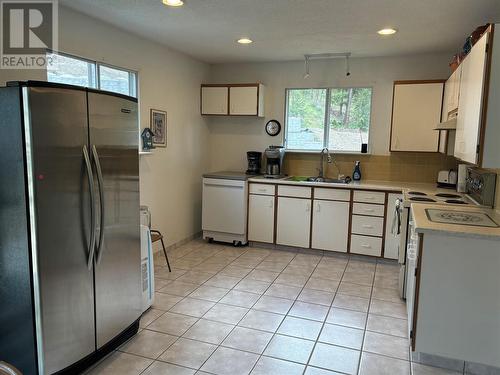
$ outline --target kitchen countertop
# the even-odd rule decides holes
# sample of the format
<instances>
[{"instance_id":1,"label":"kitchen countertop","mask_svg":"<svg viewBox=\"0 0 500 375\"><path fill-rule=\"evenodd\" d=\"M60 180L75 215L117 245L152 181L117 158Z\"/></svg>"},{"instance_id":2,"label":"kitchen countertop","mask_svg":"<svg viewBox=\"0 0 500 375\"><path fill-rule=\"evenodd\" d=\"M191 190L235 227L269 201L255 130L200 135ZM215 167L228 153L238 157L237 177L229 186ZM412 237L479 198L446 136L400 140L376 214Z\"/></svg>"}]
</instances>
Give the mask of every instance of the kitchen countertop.
<instances>
[{"instance_id":1,"label":"kitchen countertop","mask_svg":"<svg viewBox=\"0 0 500 375\"><path fill-rule=\"evenodd\" d=\"M411 205L412 214L416 233L428 233L453 235L462 237L477 238L500 240L500 227L483 227L471 225L450 224L434 222L430 221L426 213L426 209L438 209L455 211L460 212L478 212L485 213L495 222L500 225L500 213L490 208L467 206L442 205L418 203Z\"/></svg>"},{"instance_id":2,"label":"kitchen countertop","mask_svg":"<svg viewBox=\"0 0 500 375\"><path fill-rule=\"evenodd\" d=\"M402 182L394 181L365 180L357 181L353 181L348 184L342 183L311 182L305 181L297 181L287 180L288 177L277 179L266 178L262 176L257 176L249 178L248 182L276 184L297 185L307 186L336 188L357 189L365 189L387 191L401 192L405 189L417 190L434 191L437 189L435 183Z\"/></svg>"},{"instance_id":3,"label":"kitchen countertop","mask_svg":"<svg viewBox=\"0 0 500 375\"><path fill-rule=\"evenodd\" d=\"M405 199L404 202L405 207L411 207L417 232L420 233L443 233L465 237L490 238L500 241L500 227L482 227L470 225L447 224L443 223L433 222L428 219L425 209L442 209L466 212L467 211L483 212L489 215L491 219L500 225L500 212L493 209L471 205L457 205L449 204L445 205L432 203L413 203ZM248 182L305 186L338 188L351 189L363 189L400 192L417 191L425 192L430 195L441 192L454 193L454 190L438 188L435 183L401 182L397 181L364 180L357 182L352 182L348 184L338 183L329 183L287 180L287 177L276 179L271 179L260 176L255 176L248 179Z\"/></svg>"},{"instance_id":4,"label":"kitchen countertop","mask_svg":"<svg viewBox=\"0 0 500 375\"><path fill-rule=\"evenodd\" d=\"M231 180L237 180L244 181L249 179L250 175L248 175L244 172L234 171L219 171L215 172L207 173L203 174L204 179L205 178L224 179Z\"/></svg>"}]
</instances>

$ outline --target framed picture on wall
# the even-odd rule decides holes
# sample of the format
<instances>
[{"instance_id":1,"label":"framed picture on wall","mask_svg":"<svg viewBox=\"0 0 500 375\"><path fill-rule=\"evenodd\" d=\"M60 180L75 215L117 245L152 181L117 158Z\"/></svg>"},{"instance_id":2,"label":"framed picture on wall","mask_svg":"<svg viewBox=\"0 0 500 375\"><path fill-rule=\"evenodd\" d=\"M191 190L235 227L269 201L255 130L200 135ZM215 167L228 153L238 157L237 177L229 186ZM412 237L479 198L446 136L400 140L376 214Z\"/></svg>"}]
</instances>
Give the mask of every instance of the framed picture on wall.
<instances>
[{"instance_id":1,"label":"framed picture on wall","mask_svg":"<svg viewBox=\"0 0 500 375\"><path fill-rule=\"evenodd\" d=\"M150 109L150 128L154 134L153 139L153 145L161 147L167 147L167 112L154 109Z\"/></svg>"}]
</instances>

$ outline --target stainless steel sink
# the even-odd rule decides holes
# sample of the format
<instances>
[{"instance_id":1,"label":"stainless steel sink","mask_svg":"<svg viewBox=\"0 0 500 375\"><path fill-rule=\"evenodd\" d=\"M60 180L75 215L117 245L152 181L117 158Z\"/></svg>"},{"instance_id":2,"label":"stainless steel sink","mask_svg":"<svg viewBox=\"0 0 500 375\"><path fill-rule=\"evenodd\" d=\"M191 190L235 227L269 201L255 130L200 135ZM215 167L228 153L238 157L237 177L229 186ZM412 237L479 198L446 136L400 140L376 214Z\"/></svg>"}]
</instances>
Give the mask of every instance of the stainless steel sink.
<instances>
[{"instance_id":1,"label":"stainless steel sink","mask_svg":"<svg viewBox=\"0 0 500 375\"><path fill-rule=\"evenodd\" d=\"M287 180L291 181L300 182L315 182L328 183L347 184L351 181L350 180L344 179L335 179L319 177L314 177L296 176L292 176L287 178Z\"/></svg>"}]
</instances>

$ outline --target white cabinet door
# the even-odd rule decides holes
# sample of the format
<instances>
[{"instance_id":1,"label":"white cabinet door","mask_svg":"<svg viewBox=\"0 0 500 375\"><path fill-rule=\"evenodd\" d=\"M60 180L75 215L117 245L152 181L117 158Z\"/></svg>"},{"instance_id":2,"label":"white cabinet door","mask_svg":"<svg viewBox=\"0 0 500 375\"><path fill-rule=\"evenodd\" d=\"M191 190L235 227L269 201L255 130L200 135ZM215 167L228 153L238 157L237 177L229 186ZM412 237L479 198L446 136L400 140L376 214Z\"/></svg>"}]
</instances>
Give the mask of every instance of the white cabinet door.
<instances>
[{"instance_id":1,"label":"white cabinet door","mask_svg":"<svg viewBox=\"0 0 500 375\"><path fill-rule=\"evenodd\" d=\"M347 252L347 248L349 227L349 202L326 201L322 200L315 200L313 206L312 243L312 248L316 249L337 251L342 252Z\"/></svg>"},{"instance_id":2,"label":"white cabinet door","mask_svg":"<svg viewBox=\"0 0 500 375\"><path fill-rule=\"evenodd\" d=\"M384 254L384 258L394 259L398 259L399 247L400 238L392 234L392 226L393 220L395 216L395 204L397 199L402 198L402 194L388 193L387 211L386 218L385 241Z\"/></svg>"},{"instance_id":3,"label":"white cabinet door","mask_svg":"<svg viewBox=\"0 0 500 375\"><path fill-rule=\"evenodd\" d=\"M274 225L274 212L275 200L274 196L264 195L257 195L249 194L249 206L248 229L248 237L249 241L255 241L260 242L273 243Z\"/></svg>"},{"instance_id":4,"label":"white cabinet door","mask_svg":"<svg viewBox=\"0 0 500 375\"><path fill-rule=\"evenodd\" d=\"M443 98L442 113L441 119L444 123L448 118L448 113L453 110L453 103L454 99L453 97L455 89L456 83L455 81L457 77L452 74L445 83L444 88Z\"/></svg>"},{"instance_id":5,"label":"white cabinet door","mask_svg":"<svg viewBox=\"0 0 500 375\"><path fill-rule=\"evenodd\" d=\"M429 83L416 81L413 83L395 83L394 88L392 121L391 140L391 151L437 152L438 148L439 132L434 130L441 119L443 87L443 82Z\"/></svg>"},{"instance_id":6,"label":"white cabinet door","mask_svg":"<svg viewBox=\"0 0 500 375\"><path fill-rule=\"evenodd\" d=\"M202 86L201 91L201 115L228 115L228 87L220 87Z\"/></svg>"},{"instance_id":7,"label":"white cabinet door","mask_svg":"<svg viewBox=\"0 0 500 375\"><path fill-rule=\"evenodd\" d=\"M230 87L229 91L230 95L230 108L229 115L258 115L258 86L243 86L241 87Z\"/></svg>"},{"instance_id":8,"label":"white cabinet door","mask_svg":"<svg viewBox=\"0 0 500 375\"><path fill-rule=\"evenodd\" d=\"M473 164L477 164L479 137L483 105L483 98L486 67L486 47L489 33L485 33L473 47L462 63L462 70L460 84L460 93L458 111L454 156L462 160Z\"/></svg>"},{"instance_id":9,"label":"white cabinet door","mask_svg":"<svg viewBox=\"0 0 500 375\"><path fill-rule=\"evenodd\" d=\"M278 198L277 217L277 234L276 244L300 247L309 248L311 209L311 200L307 199L280 197Z\"/></svg>"},{"instance_id":10,"label":"white cabinet door","mask_svg":"<svg viewBox=\"0 0 500 375\"><path fill-rule=\"evenodd\" d=\"M458 108L459 104L460 89L460 85L462 66L460 65L452 74L449 79L450 83L450 95L448 99L447 106L448 113L452 112Z\"/></svg>"}]
</instances>

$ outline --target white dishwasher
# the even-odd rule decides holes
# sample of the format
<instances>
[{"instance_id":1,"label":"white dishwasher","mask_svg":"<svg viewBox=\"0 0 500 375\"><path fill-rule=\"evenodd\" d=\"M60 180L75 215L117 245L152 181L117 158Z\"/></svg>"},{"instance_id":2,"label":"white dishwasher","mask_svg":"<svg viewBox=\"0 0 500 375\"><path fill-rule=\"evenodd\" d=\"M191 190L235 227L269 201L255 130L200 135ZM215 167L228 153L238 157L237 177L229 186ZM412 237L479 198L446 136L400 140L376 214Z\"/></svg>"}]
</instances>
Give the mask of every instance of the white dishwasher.
<instances>
[{"instance_id":1,"label":"white dishwasher","mask_svg":"<svg viewBox=\"0 0 500 375\"><path fill-rule=\"evenodd\" d=\"M241 172L216 172L203 175L202 227L204 239L232 243L235 245L243 245L247 243L247 203L248 175Z\"/></svg>"}]
</instances>

